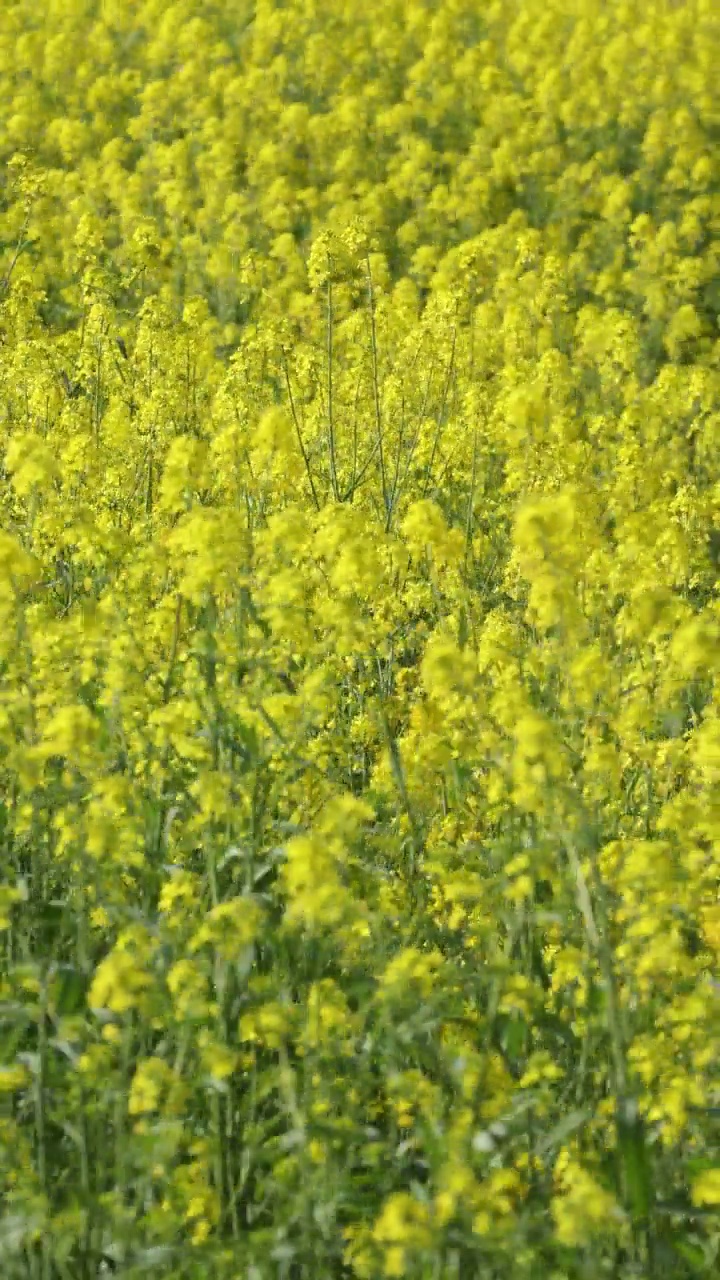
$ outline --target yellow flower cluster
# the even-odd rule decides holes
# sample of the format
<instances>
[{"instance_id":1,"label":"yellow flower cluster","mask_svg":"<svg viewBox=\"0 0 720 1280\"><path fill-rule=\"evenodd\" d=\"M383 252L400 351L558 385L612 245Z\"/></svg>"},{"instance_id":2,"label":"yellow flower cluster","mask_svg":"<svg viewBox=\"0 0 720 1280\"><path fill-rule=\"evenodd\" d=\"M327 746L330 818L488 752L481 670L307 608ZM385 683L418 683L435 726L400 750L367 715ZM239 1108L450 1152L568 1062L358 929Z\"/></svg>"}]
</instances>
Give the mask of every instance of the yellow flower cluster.
<instances>
[{"instance_id":1,"label":"yellow flower cluster","mask_svg":"<svg viewBox=\"0 0 720 1280\"><path fill-rule=\"evenodd\" d=\"M154 1270L218 1276L559 1276L711 1273L717 1255L720 897L720 291L719 28L713 0L345 0L4 0L0 25L0 941L0 1191L4 1269L43 1277Z\"/></svg>"}]
</instances>

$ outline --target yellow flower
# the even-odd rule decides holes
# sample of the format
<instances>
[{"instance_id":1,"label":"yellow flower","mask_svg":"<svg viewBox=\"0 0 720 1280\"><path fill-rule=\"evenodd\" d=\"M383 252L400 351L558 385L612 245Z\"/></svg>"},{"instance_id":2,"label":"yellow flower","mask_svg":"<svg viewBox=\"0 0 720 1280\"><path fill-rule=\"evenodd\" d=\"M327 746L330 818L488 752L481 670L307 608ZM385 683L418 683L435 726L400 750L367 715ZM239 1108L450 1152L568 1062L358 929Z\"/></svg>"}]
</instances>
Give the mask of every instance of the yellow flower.
<instances>
[{"instance_id":1,"label":"yellow flower","mask_svg":"<svg viewBox=\"0 0 720 1280\"><path fill-rule=\"evenodd\" d=\"M403 950L389 962L380 978L380 991L390 997L410 995L415 985L423 996L428 996L434 987L436 975L443 962L442 955L436 950L424 953L411 946Z\"/></svg>"},{"instance_id":2,"label":"yellow flower","mask_svg":"<svg viewBox=\"0 0 720 1280\"><path fill-rule=\"evenodd\" d=\"M58 464L49 446L38 436L32 433L13 436L7 449L5 459L8 470L12 475L12 485L20 497L28 495L35 486L44 486L58 474Z\"/></svg>"},{"instance_id":3,"label":"yellow flower","mask_svg":"<svg viewBox=\"0 0 720 1280\"><path fill-rule=\"evenodd\" d=\"M51 717L45 728L42 740L35 752L36 756L44 761L53 756L66 757L70 765L81 767L91 767L95 758L95 745L98 729L98 723L90 710L82 704L73 704L58 708Z\"/></svg>"},{"instance_id":4,"label":"yellow flower","mask_svg":"<svg viewBox=\"0 0 720 1280\"><path fill-rule=\"evenodd\" d=\"M258 903L247 897L239 897L219 904L208 912L203 923L190 940L189 949L193 954L207 943L211 943L223 959L230 961L237 959L254 940L260 928L263 913Z\"/></svg>"},{"instance_id":5,"label":"yellow flower","mask_svg":"<svg viewBox=\"0 0 720 1280\"><path fill-rule=\"evenodd\" d=\"M433 1237L430 1208L406 1192L399 1192L391 1195L385 1202L372 1230L372 1236L376 1243L384 1246L385 1275L402 1275L403 1271L397 1269L404 1261L408 1251L431 1248Z\"/></svg>"},{"instance_id":6,"label":"yellow flower","mask_svg":"<svg viewBox=\"0 0 720 1280\"><path fill-rule=\"evenodd\" d=\"M345 860L345 849L342 841L318 832L317 834L293 836L286 845L286 861L282 868L282 877L289 901L287 911L288 920L301 922L310 928L340 925L350 916L362 914L362 905L354 903L339 874L339 868Z\"/></svg>"},{"instance_id":7,"label":"yellow flower","mask_svg":"<svg viewBox=\"0 0 720 1280\"><path fill-rule=\"evenodd\" d=\"M120 1015L145 1004L145 996L152 984L149 968L155 946L152 936L144 924L136 924L128 927L121 932L114 947L98 965L89 991L88 1002L90 1008L98 1009L105 1008Z\"/></svg>"},{"instance_id":8,"label":"yellow flower","mask_svg":"<svg viewBox=\"0 0 720 1280\"><path fill-rule=\"evenodd\" d=\"M290 1009L276 1002L269 1002L256 1011L241 1016L239 1026L239 1036L241 1041L255 1043L276 1049L283 1044L291 1025L292 1017Z\"/></svg>"},{"instance_id":9,"label":"yellow flower","mask_svg":"<svg viewBox=\"0 0 720 1280\"><path fill-rule=\"evenodd\" d=\"M179 923L198 906L201 887L198 877L185 869L176 872L163 884L160 894L158 908L160 912L168 918L168 922L172 924Z\"/></svg>"},{"instance_id":10,"label":"yellow flower","mask_svg":"<svg viewBox=\"0 0 720 1280\"><path fill-rule=\"evenodd\" d=\"M161 1096L173 1082L173 1074L167 1063L155 1056L142 1061L137 1065L131 1086L128 1101L128 1111L130 1115L140 1115L152 1113L158 1109Z\"/></svg>"},{"instance_id":11,"label":"yellow flower","mask_svg":"<svg viewBox=\"0 0 720 1280\"><path fill-rule=\"evenodd\" d=\"M355 1021L342 991L332 979L324 979L312 984L308 996L308 1011L305 1038L308 1047L313 1048L330 1045L335 1042L351 1046L353 1025Z\"/></svg>"},{"instance_id":12,"label":"yellow flower","mask_svg":"<svg viewBox=\"0 0 720 1280\"><path fill-rule=\"evenodd\" d=\"M190 494L203 483L201 472L206 452L204 443L189 436L178 436L171 444L165 459L158 506L169 514L185 509L189 504Z\"/></svg>"},{"instance_id":13,"label":"yellow flower","mask_svg":"<svg viewBox=\"0 0 720 1280\"><path fill-rule=\"evenodd\" d=\"M703 935L710 949L720 956L720 902L701 909L701 918Z\"/></svg>"},{"instance_id":14,"label":"yellow flower","mask_svg":"<svg viewBox=\"0 0 720 1280\"><path fill-rule=\"evenodd\" d=\"M140 1003L143 995L151 985L151 979L132 954L114 950L98 965L89 991L88 1002L91 1008L96 1009L106 1008L117 1014L127 1013Z\"/></svg>"},{"instance_id":15,"label":"yellow flower","mask_svg":"<svg viewBox=\"0 0 720 1280\"><path fill-rule=\"evenodd\" d=\"M10 928L11 920L11 909L13 905L23 900L23 894L22 890L15 886L0 884L0 932Z\"/></svg>"},{"instance_id":16,"label":"yellow flower","mask_svg":"<svg viewBox=\"0 0 720 1280\"><path fill-rule=\"evenodd\" d=\"M469 1167L459 1162L452 1162L442 1167L438 1178L440 1189L434 1199L435 1221L442 1228L452 1219L458 1208L473 1210L482 1198L481 1185Z\"/></svg>"},{"instance_id":17,"label":"yellow flower","mask_svg":"<svg viewBox=\"0 0 720 1280\"><path fill-rule=\"evenodd\" d=\"M200 1057L204 1070L214 1079L222 1081L228 1079L236 1069L239 1054L228 1046L213 1039L205 1028L200 1034L198 1042L200 1051Z\"/></svg>"},{"instance_id":18,"label":"yellow flower","mask_svg":"<svg viewBox=\"0 0 720 1280\"><path fill-rule=\"evenodd\" d=\"M182 1021L189 1017L201 1019L207 1016L209 1010L207 977L196 961L184 957L174 963L167 975L167 985L172 997L177 1017Z\"/></svg>"},{"instance_id":19,"label":"yellow flower","mask_svg":"<svg viewBox=\"0 0 720 1280\"><path fill-rule=\"evenodd\" d=\"M562 1244L572 1247L578 1247L588 1243L595 1236L619 1229L623 1221L622 1211L611 1193L605 1190L587 1170L563 1152L556 1165L556 1181L558 1189L550 1204L558 1239Z\"/></svg>"},{"instance_id":20,"label":"yellow flower","mask_svg":"<svg viewBox=\"0 0 720 1280\"><path fill-rule=\"evenodd\" d=\"M30 1078L27 1068L21 1064L12 1064L0 1067L0 1093L12 1093L26 1086Z\"/></svg>"},{"instance_id":21,"label":"yellow flower","mask_svg":"<svg viewBox=\"0 0 720 1280\"><path fill-rule=\"evenodd\" d=\"M703 1205L720 1206L720 1166L707 1170L693 1179L691 1190L692 1203L698 1207Z\"/></svg>"},{"instance_id":22,"label":"yellow flower","mask_svg":"<svg viewBox=\"0 0 720 1280\"><path fill-rule=\"evenodd\" d=\"M325 1145L317 1139L312 1139L308 1144L308 1153L311 1159L314 1164L321 1165L325 1163L327 1159L327 1151Z\"/></svg>"}]
</instances>

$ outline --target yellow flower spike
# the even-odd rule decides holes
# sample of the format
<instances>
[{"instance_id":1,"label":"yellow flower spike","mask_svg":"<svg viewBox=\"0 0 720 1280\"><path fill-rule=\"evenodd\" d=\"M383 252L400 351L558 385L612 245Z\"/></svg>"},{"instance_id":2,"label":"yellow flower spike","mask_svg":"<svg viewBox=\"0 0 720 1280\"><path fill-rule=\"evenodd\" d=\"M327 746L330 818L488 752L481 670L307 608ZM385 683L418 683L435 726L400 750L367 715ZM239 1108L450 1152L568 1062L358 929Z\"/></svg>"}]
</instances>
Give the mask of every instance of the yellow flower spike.
<instances>
[{"instance_id":1,"label":"yellow flower spike","mask_svg":"<svg viewBox=\"0 0 720 1280\"><path fill-rule=\"evenodd\" d=\"M41 438L32 433L13 436L5 456L5 463L12 476L12 484L19 496L26 497L34 487L44 487L58 475L59 471L57 462L50 448Z\"/></svg>"},{"instance_id":2,"label":"yellow flower spike","mask_svg":"<svg viewBox=\"0 0 720 1280\"><path fill-rule=\"evenodd\" d=\"M131 954L114 951L96 969L88 998L90 1007L99 1009L104 1008L121 1015L130 1011L140 1003L143 993L151 986L151 979Z\"/></svg>"},{"instance_id":3,"label":"yellow flower spike","mask_svg":"<svg viewBox=\"0 0 720 1280\"><path fill-rule=\"evenodd\" d=\"M200 883L197 876L185 870L181 870L173 875L163 886L160 893L158 908L161 913L167 916L169 920L182 919L188 914L188 909L197 904L200 887Z\"/></svg>"},{"instance_id":4,"label":"yellow flower spike","mask_svg":"<svg viewBox=\"0 0 720 1280\"><path fill-rule=\"evenodd\" d=\"M189 942L189 950L193 954L206 944L212 944L223 959L230 961L238 958L257 936L262 922L262 911L258 903L246 897L240 897L219 904L208 912L203 923Z\"/></svg>"},{"instance_id":5,"label":"yellow flower spike","mask_svg":"<svg viewBox=\"0 0 720 1280\"><path fill-rule=\"evenodd\" d=\"M285 1042L293 1022L292 1011L278 1002L268 1002L255 1012L242 1015L239 1024L239 1034L241 1041L263 1045L273 1049L279 1049Z\"/></svg>"},{"instance_id":6,"label":"yellow flower spike","mask_svg":"<svg viewBox=\"0 0 720 1280\"><path fill-rule=\"evenodd\" d=\"M563 1152L556 1163L555 1176L559 1191L550 1203L558 1240L563 1244L572 1247L588 1244L594 1236L622 1229L623 1215L613 1196L602 1187L591 1174L573 1159L568 1152Z\"/></svg>"},{"instance_id":7,"label":"yellow flower spike","mask_svg":"<svg viewBox=\"0 0 720 1280\"><path fill-rule=\"evenodd\" d=\"M207 1034L200 1038L200 1054L203 1067L210 1077L216 1080L223 1081L229 1079L236 1069L238 1062L238 1054L226 1045L216 1041L212 1041Z\"/></svg>"},{"instance_id":8,"label":"yellow flower spike","mask_svg":"<svg viewBox=\"0 0 720 1280\"><path fill-rule=\"evenodd\" d=\"M26 1067L21 1064L13 1064L0 1066L0 1093L13 1093L25 1087L30 1082L30 1076Z\"/></svg>"},{"instance_id":9,"label":"yellow flower spike","mask_svg":"<svg viewBox=\"0 0 720 1280\"><path fill-rule=\"evenodd\" d=\"M373 1237L375 1241L391 1248L429 1248L432 1241L432 1233L430 1225L430 1209L405 1191L393 1194L386 1200L373 1228Z\"/></svg>"},{"instance_id":10,"label":"yellow flower spike","mask_svg":"<svg viewBox=\"0 0 720 1280\"><path fill-rule=\"evenodd\" d=\"M426 953L421 952L413 947L409 947L398 954L387 966L380 979L380 990L389 997L402 996L416 984L424 997L428 996L432 991L438 969L442 966L443 956L436 950Z\"/></svg>"},{"instance_id":11,"label":"yellow flower spike","mask_svg":"<svg viewBox=\"0 0 720 1280\"><path fill-rule=\"evenodd\" d=\"M187 1018L202 1019L208 1016L210 1008L207 976L197 962L185 957L175 962L168 972L166 981L178 1019L183 1021Z\"/></svg>"},{"instance_id":12,"label":"yellow flower spike","mask_svg":"<svg viewBox=\"0 0 720 1280\"><path fill-rule=\"evenodd\" d=\"M720 1167L707 1170L693 1179L691 1186L691 1199L694 1206L720 1206Z\"/></svg>"}]
</instances>

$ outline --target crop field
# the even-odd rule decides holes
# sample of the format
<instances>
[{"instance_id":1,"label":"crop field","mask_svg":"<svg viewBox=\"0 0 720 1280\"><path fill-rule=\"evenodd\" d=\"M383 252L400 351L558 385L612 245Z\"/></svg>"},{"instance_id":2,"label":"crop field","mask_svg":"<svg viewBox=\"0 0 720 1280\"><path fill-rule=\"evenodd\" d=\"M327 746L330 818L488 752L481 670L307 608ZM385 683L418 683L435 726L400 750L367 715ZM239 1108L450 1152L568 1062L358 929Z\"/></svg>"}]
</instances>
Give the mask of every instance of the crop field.
<instances>
[{"instance_id":1,"label":"crop field","mask_svg":"<svg viewBox=\"0 0 720 1280\"><path fill-rule=\"evenodd\" d=\"M0 0L0 1277L16 1280L712 1280L720 1271L720 12L711 0Z\"/></svg>"}]
</instances>

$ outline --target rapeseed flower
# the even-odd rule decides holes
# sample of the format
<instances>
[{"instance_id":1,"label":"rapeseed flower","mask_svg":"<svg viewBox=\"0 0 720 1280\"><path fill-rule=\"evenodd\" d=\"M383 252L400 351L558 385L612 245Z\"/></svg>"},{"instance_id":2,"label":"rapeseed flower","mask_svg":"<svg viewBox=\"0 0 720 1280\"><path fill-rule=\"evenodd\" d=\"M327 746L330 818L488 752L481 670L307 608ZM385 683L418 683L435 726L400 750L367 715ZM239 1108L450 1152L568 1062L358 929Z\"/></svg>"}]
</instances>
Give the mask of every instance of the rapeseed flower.
<instances>
[{"instance_id":1,"label":"rapeseed flower","mask_svg":"<svg viewBox=\"0 0 720 1280\"><path fill-rule=\"evenodd\" d=\"M532 1278L540 1272L643 1270L652 1251L710 1275L717 1149L718 590L717 23L711 0L567 0L336 3L109 0L100 6L6 0L0 37L0 464L0 843L0 1001L8 1027L0 1195L10 1206L6 1270L36 1255L42 1273L168 1263L228 1278L271 1270L421 1277L467 1268ZM691 1243L664 1231L664 1206L680 1204L694 1197ZM62 1200L72 1183L83 1212Z\"/></svg>"}]
</instances>

